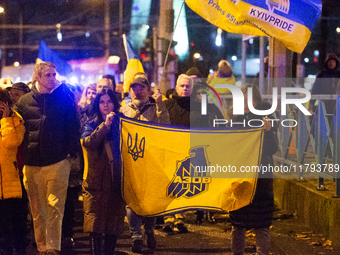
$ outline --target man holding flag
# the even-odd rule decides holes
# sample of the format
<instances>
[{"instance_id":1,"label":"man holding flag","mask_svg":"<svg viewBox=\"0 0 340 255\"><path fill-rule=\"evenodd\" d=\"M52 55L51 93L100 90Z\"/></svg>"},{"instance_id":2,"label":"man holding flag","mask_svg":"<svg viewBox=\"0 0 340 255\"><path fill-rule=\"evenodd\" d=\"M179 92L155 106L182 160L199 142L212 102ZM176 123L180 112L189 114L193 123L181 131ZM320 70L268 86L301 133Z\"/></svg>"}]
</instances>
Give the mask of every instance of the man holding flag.
<instances>
[{"instance_id":1,"label":"man holding flag","mask_svg":"<svg viewBox=\"0 0 340 255\"><path fill-rule=\"evenodd\" d=\"M130 90L132 101L128 104L122 107L121 112L126 116L138 120L167 124L170 124L169 114L162 99L162 96L159 90L155 93L155 100L151 96L151 86L144 73L137 73L134 78L130 86ZM145 225L144 229L147 236L147 247L151 249L156 249L156 241L154 236L155 218L153 217L143 217L138 215L129 207L127 207L127 215L133 241L132 251L138 253L142 252L143 244L143 240L141 230L142 221L144 218Z\"/></svg>"}]
</instances>

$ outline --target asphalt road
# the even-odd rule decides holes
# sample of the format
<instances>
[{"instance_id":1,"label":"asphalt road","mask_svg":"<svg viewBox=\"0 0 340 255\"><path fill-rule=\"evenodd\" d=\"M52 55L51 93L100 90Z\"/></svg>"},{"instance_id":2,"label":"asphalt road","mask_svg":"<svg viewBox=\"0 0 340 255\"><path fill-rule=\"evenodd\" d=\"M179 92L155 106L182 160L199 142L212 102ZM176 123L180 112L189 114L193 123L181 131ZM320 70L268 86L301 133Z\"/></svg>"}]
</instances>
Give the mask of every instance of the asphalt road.
<instances>
[{"instance_id":1,"label":"asphalt road","mask_svg":"<svg viewBox=\"0 0 340 255\"><path fill-rule=\"evenodd\" d=\"M196 224L194 211L185 213L186 221L186 225L189 231L188 233L182 234L175 231L171 234L165 233L160 229L156 229L155 233L158 245L156 250L152 252L145 247L143 254L168 255L178 255L193 254L197 255L220 254L231 254L231 225L228 219L227 215L216 215L216 221L212 223L206 220L201 224ZM276 212L271 231L272 241L272 255L296 255L300 254L305 255L317 255L340 254L340 249L332 246L332 244L319 234L311 231L306 227L299 225L298 221L294 219L293 215L287 215L281 212ZM90 249L88 239L88 234L82 232L82 212L80 203L76 212L76 223L74 229L74 239L76 243L76 247L72 250L63 250L61 255L71 255L90 254ZM115 254L119 255L128 254L136 254L131 251L131 241L127 222L126 221L124 234L118 240ZM255 254L255 236L251 231L247 231L245 254ZM28 248L28 255L36 255L36 250L32 244Z\"/></svg>"}]
</instances>

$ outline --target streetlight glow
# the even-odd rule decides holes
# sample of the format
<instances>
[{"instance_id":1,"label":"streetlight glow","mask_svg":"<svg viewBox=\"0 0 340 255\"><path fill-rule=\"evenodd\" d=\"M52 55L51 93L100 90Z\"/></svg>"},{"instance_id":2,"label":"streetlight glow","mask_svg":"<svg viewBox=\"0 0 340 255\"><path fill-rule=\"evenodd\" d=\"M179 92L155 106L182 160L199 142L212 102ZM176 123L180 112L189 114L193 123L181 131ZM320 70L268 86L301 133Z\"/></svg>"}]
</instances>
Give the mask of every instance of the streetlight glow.
<instances>
[{"instance_id":1,"label":"streetlight glow","mask_svg":"<svg viewBox=\"0 0 340 255\"><path fill-rule=\"evenodd\" d=\"M192 56L196 59L199 59L201 55L199 54L201 53L196 53Z\"/></svg>"},{"instance_id":2,"label":"streetlight glow","mask_svg":"<svg viewBox=\"0 0 340 255\"><path fill-rule=\"evenodd\" d=\"M5 11L3 7L0 6L0 13L4 13L4 11Z\"/></svg>"},{"instance_id":3,"label":"streetlight glow","mask_svg":"<svg viewBox=\"0 0 340 255\"><path fill-rule=\"evenodd\" d=\"M15 61L13 65L16 67L17 67L21 64L20 63L16 61L16 63Z\"/></svg>"}]
</instances>

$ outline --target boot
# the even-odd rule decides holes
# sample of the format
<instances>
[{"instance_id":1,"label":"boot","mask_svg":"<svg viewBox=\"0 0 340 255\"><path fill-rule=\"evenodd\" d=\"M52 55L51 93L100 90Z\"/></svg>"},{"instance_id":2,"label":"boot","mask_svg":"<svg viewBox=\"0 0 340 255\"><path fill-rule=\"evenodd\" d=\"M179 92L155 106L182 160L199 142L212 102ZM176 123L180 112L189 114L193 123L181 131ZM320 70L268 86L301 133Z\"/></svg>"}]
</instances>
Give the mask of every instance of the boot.
<instances>
[{"instance_id":1,"label":"boot","mask_svg":"<svg viewBox=\"0 0 340 255\"><path fill-rule=\"evenodd\" d=\"M104 245L104 254L107 255L113 255L117 240L117 236L115 235L113 235L105 234Z\"/></svg>"},{"instance_id":2,"label":"boot","mask_svg":"<svg viewBox=\"0 0 340 255\"><path fill-rule=\"evenodd\" d=\"M101 255L101 239L102 235L97 233L93 233L92 231L89 236L90 243L91 255Z\"/></svg>"}]
</instances>

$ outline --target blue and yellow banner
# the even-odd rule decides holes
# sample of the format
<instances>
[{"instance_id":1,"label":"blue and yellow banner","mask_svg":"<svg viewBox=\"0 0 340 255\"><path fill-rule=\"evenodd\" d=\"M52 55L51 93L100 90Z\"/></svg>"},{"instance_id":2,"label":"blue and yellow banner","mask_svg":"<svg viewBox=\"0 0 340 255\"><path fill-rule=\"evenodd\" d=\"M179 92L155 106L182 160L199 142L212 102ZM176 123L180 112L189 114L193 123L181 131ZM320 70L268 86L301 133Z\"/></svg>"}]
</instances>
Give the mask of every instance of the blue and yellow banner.
<instances>
[{"instance_id":1,"label":"blue and yellow banner","mask_svg":"<svg viewBox=\"0 0 340 255\"><path fill-rule=\"evenodd\" d=\"M204 130L182 129L171 126L150 124L145 122L139 122L122 117L120 121L121 137L122 177L122 193L126 202L138 215L151 216L162 215L181 211L198 209L203 210L228 211L239 209L247 205L252 201L256 186L258 172L242 171L244 169L260 165L263 136L263 128L239 130L226 129L222 130Z\"/></svg>"},{"instance_id":2,"label":"blue and yellow banner","mask_svg":"<svg viewBox=\"0 0 340 255\"><path fill-rule=\"evenodd\" d=\"M130 84L132 83L134 75L139 72L145 73L141 62L140 61L136 52L128 38L124 33L123 35L123 42L125 49L128 62L126 69L124 73L124 85L123 83L124 92L128 92L129 90Z\"/></svg>"},{"instance_id":3,"label":"blue and yellow banner","mask_svg":"<svg viewBox=\"0 0 340 255\"><path fill-rule=\"evenodd\" d=\"M321 0L221 0L186 0L187 5L196 13L214 25L223 29L228 32L261 36L268 36L276 38L284 43L287 48L298 53L302 53L308 42L315 24L320 15L322 7Z\"/></svg>"},{"instance_id":4,"label":"blue and yellow banner","mask_svg":"<svg viewBox=\"0 0 340 255\"><path fill-rule=\"evenodd\" d=\"M41 41L40 43L37 62L46 61L51 62L56 65L56 70L60 75L64 76L68 76L72 71L72 67L64 60L54 51L49 48L44 41Z\"/></svg>"}]
</instances>

